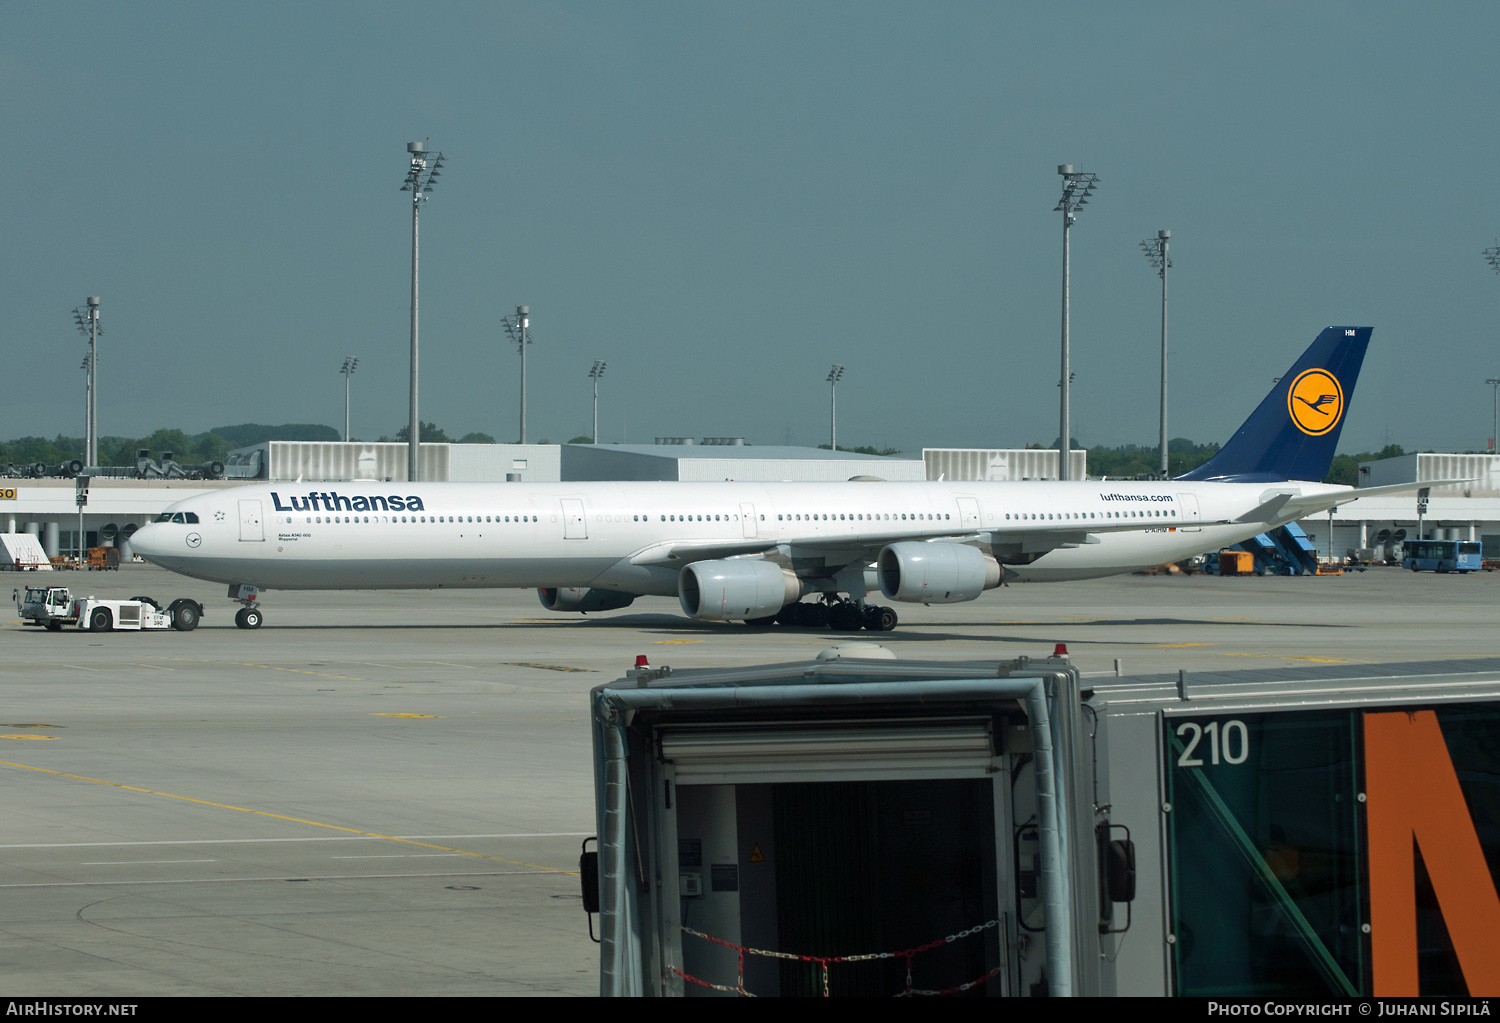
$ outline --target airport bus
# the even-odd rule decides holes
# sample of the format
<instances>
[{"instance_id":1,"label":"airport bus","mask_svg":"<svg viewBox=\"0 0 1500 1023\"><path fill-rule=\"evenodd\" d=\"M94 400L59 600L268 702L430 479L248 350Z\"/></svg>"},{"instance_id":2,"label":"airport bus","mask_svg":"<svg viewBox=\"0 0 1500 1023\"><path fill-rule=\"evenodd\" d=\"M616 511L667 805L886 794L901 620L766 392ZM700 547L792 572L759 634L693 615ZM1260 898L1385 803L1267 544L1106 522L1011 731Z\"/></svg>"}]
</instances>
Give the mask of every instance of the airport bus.
<instances>
[{"instance_id":1,"label":"airport bus","mask_svg":"<svg viewBox=\"0 0 1500 1023\"><path fill-rule=\"evenodd\" d=\"M1456 572L1465 573L1482 569L1482 544L1478 541L1422 540L1407 542L1404 547L1403 567L1414 571L1427 570L1439 572Z\"/></svg>"}]
</instances>

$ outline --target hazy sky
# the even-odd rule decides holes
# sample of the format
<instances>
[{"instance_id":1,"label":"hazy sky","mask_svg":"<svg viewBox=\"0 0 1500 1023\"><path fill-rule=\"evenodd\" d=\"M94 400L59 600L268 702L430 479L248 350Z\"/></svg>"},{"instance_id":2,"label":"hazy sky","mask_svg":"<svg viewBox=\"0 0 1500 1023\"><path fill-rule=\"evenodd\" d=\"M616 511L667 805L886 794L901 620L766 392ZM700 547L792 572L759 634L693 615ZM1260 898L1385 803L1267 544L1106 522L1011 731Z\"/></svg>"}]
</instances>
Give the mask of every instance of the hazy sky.
<instances>
[{"instance_id":1,"label":"hazy sky","mask_svg":"<svg viewBox=\"0 0 1500 1023\"><path fill-rule=\"evenodd\" d=\"M69 314L90 293L103 296L101 432L118 435L254 421L342 423L342 358L355 354L353 432L392 435L407 419L409 236L405 142L428 138L450 161L422 219L422 416L449 430L516 439L519 362L498 321L519 302L532 307L529 439L563 440L589 431L591 361L609 361L601 389L602 439L641 442L658 435L744 435L752 443L826 443L829 363L847 364L839 395L840 441L888 446L1017 446L1056 437L1061 237L1057 163L1099 173L1102 186L1073 231L1074 432L1085 445L1156 442L1159 284L1136 245L1163 226L1173 229L1171 435L1223 441L1324 325L1376 328L1340 447L1481 447L1489 435L1500 285L1479 254L1500 232L1495 119L1500 8L1493 4L1273 3L451 3L4 3L0 1L0 106L10 157L0 218L0 342L6 357L0 435L83 433L82 345Z\"/></svg>"}]
</instances>

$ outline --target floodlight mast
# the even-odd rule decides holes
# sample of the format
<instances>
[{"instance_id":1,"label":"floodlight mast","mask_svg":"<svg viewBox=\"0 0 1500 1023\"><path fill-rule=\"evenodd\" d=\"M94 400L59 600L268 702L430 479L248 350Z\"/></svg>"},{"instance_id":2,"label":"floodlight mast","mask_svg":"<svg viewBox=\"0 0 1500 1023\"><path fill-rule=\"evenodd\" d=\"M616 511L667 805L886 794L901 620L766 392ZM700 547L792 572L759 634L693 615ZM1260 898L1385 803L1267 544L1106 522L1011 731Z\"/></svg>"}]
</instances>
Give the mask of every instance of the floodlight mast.
<instances>
[{"instance_id":1,"label":"floodlight mast","mask_svg":"<svg viewBox=\"0 0 1500 1023\"><path fill-rule=\"evenodd\" d=\"M1486 380L1487 384L1492 386L1493 394L1493 413L1492 434L1489 440L1488 448L1491 452L1495 452L1500 444L1500 378L1491 378Z\"/></svg>"},{"instance_id":2,"label":"floodlight mast","mask_svg":"<svg viewBox=\"0 0 1500 1023\"><path fill-rule=\"evenodd\" d=\"M1494 387L1494 409L1492 427L1492 435L1489 439L1489 450L1493 452L1500 449L1500 379L1487 379L1486 383ZM1486 261L1496 273L1500 276L1500 242L1495 246L1482 250L1482 254Z\"/></svg>"},{"instance_id":3,"label":"floodlight mast","mask_svg":"<svg viewBox=\"0 0 1500 1023\"><path fill-rule=\"evenodd\" d=\"M598 381L603 375L607 364L600 360L595 360L589 376L593 382L593 442L596 446L599 442L598 417Z\"/></svg>"},{"instance_id":4,"label":"floodlight mast","mask_svg":"<svg viewBox=\"0 0 1500 1023\"><path fill-rule=\"evenodd\" d=\"M87 351L79 368L85 371L86 392L85 397L85 416L86 420L85 443L85 455L87 452L88 439L92 434L92 409L91 405L92 381L89 372L93 356Z\"/></svg>"},{"instance_id":5,"label":"floodlight mast","mask_svg":"<svg viewBox=\"0 0 1500 1023\"><path fill-rule=\"evenodd\" d=\"M1082 206L1086 205L1099 180L1096 174L1076 171L1074 165L1058 165L1058 174L1063 178L1063 194L1053 212L1063 212L1063 281L1062 286L1059 475L1060 480L1070 480L1070 386L1071 382L1070 359L1070 324L1069 319L1070 229Z\"/></svg>"},{"instance_id":6,"label":"floodlight mast","mask_svg":"<svg viewBox=\"0 0 1500 1023\"><path fill-rule=\"evenodd\" d=\"M1169 477L1167 417L1168 359L1168 334L1167 271L1172 265L1169 254L1169 240L1172 232L1168 229L1158 230L1156 238L1142 241L1140 245L1152 267L1156 269L1162 282L1161 313L1161 376L1160 399L1160 471L1164 479Z\"/></svg>"},{"instance_id":7,"label":"floodlight mast","mask_svg":"<svg viewBox=\"0 0 1500 1023\"><path fill-rule=\"evenodd\" d=\"M349 378L355 370L359 361L357 357L347 356L344 361L340 371L345 377L345 392L344 439L346 443L350 441L350 418L349 414L350 382Z\"/></svg>"},{"instance_id":8,"label":"floodlight mast","mask_svg":"<svg viewBox=\"0 0 1500 1023\"><path fill-rule=\"evenodd\" d=\"M85 451L85 461L88 466L98 466L97 393L97 338L104 334L100 321L100 299L96 296L89 296L86 301L86 306L74 308L75 325L82 335L89 339L89 345L86 368L88 373Z\"/></svg>"},{"instance_id":9,"label":"floodlight mast","mask_svg":"<svg viewBox=\"0 0 1500 1023\"><path fill-rule=\"evenodd\" d=\"M837 452L836 439L836 386L843 374L845 367L840 364L833 364L826 380L830 385L830 451Z\"/></svg>"},{"instance_id":10,"label":"floodlight mast","mask_svg":"<svg viewBox=\"0 0 1500 1023\"><path fill-rule=\"evenodd\" d=\"M518 443L526 444L526 415L527 411L526 392L526 347L533 342L529 333L529 306L518 305L514 316L503 317L502 321L506 333L518 346L521 358L520 397L520 431Z\"/></svg>"},{"instance_id":11,"label":"floodlight mast","mask_svg":"<svg viewBox=\"0 0 1500 1023\"><path fill-rule=\"evenodd\" d=\"M420 423L418 403L419 275L419 212L428 194L432 193L445 158L440 151L434 156L427 150L425 142L409 142L406 149L411 156L409 171L400 190L412 192L412 260L410 322L411 352L410 385L410 411L408 451L408 480L416 482L419 478Z\"/></svg>"}]
</instances>

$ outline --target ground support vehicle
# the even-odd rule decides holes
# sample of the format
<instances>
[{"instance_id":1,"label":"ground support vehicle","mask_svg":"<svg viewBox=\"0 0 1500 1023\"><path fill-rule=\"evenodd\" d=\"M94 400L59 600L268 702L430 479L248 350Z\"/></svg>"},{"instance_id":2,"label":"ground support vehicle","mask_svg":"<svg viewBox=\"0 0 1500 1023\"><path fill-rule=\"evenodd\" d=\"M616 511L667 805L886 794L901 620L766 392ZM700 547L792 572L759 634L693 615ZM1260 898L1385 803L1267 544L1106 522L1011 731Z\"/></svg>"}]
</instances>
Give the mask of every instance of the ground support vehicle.
<instances>
[{"instance_id":1,"label":"ground support vehicle","mask_svg":"<svg viewBox=\"0 0 1500 1023\"><path fill-rule=\"evenodd\" d=\"M87 556L87 566L89 570L112 570L117 571L119 567L119 549L112 547L93 547L88 549Z\"/></svg>"},{"instance_id":2,"label":"ground support vehicle","mask_svg":"<svg viewBox=\"0 0 1500 1023\"><path fill-rule=\"evenodd\" d=\"M904 662L872 644L845 643L808 662L672 672L645 664L592 692L598 849L582 853L584 909L599 914L602 995L899 995L904 994L1253 996L1281 1001L1413 996L1500 996L1500 800L1495 797L1500 736L1500 658L1120 677L1084 675L1063 656L995 662Z\"/></svg>"},{"instance_id":3,"label":"ground support vehicle","mask_svg":"<svg viewBox=\"0 0 1500 1023\"><path fill-rule=\"evenodd\" d=\"M41 625L54 630L68 621L72 600L67 587L51 586L27 586L23 593L15 594L18 607L18 613L26 625Z\"/></svg>"},{"instance_id":4,"label":"ground support vehicle","mask_svg":"<svg viewBox=\"0 0 1500 1023\"><path fill-rule=\"evenodd\" d=\"M203 611L199 603L189 598L179 598L163 609L152 597L139 596L124 600L100 599L92 596L72 597L66 587L27 587L24 597L19 602L21 616L26 625L40 625L53 632L65 627L102 631L130 631L161 630L192 631L200 622Z\"/></svg>"},{"instance_id":5,"label":"ground support vehicle","mask_svg":"<svg viewBox=\"0 0 1500 1023\"><path fill-rule=\"evenodd\" d=\"M1402 566L1412 571L1430 570L1441 573L1453 572L1466 573L1482 569L1482 544L1478 541L1421 540L1406 542Z\"/></svg>"}]
</instances>

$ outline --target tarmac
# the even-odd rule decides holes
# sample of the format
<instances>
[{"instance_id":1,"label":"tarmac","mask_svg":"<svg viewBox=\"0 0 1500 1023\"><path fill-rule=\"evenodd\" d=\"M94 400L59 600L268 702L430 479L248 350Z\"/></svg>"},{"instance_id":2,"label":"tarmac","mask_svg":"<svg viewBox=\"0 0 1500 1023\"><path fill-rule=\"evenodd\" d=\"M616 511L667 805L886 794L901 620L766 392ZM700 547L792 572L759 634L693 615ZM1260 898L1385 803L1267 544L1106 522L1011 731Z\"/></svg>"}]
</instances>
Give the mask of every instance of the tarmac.
<instances>
[{"instance_id":1,"label":"tarmac","mask_svg":"<svg viewBox=\"0 0 1500 1023\"><path fill-rule=\"evenodd\" d=\"M967 605L902 606L896 632L852 634L692 622L668 599L644 598L628 609L585 617L544 612L532 591L269 592L262 630L236 630L223 588L136 564L117 571L0 576L13 586L49 581L103 597L197 598L207 613L194 633L49 633L0 614L0 822L0 969L13 996L288 995L590 995L597 992L597 955L579 899L578 851L594 824L588 690L622 675L639 653L678 669L802 660L839 641L878 641L906 659L967 660L1047 655L1062 642L1082 670L1138 673L1497 656L1500 652L1500 573L1437 575L1382 568L1330 578L1128 576L1095 581L1007 586Z\"/></svg>"}]
</instances>

